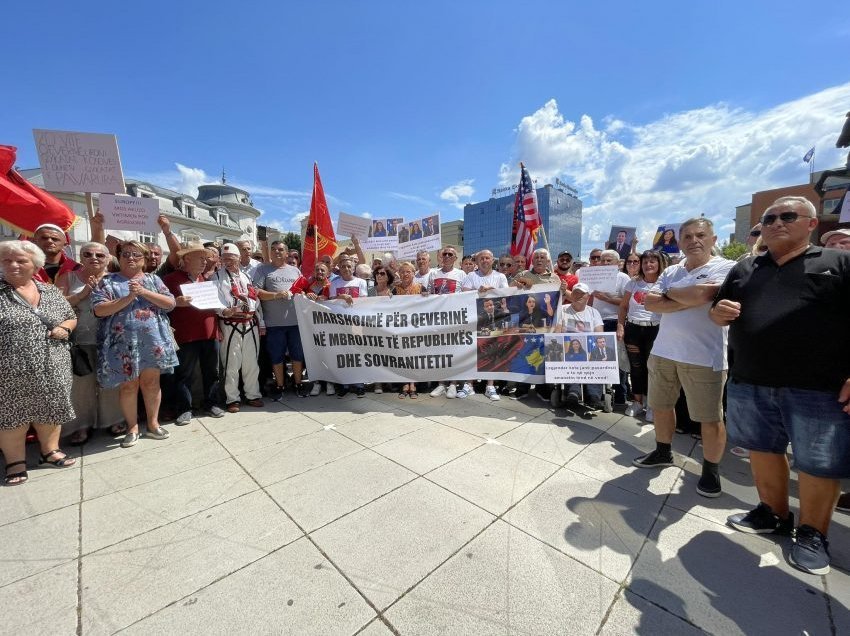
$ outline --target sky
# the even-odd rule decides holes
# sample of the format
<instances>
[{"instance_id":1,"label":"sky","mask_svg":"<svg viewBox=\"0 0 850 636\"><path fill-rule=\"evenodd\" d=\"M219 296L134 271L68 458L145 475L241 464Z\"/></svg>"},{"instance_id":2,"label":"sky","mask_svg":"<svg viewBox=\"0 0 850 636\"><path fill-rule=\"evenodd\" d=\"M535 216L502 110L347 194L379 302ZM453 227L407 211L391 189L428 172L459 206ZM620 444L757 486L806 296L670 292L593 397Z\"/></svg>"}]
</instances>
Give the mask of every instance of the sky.
<instances>
[{"instance_id":1,"label":"sky","mask_svg":"<svg viewBox=\"0 0 850 636\"><path fill-rule=\"evenodd\" d=\"M0 107L0 143L18 147L18 167L37 167L32 128L114 133L118 137L125 175L195 195L197 185L218 181L224 168L228 182L248 190L263 214L259 222L297 231L300 218L309 210L313 161L318 163L333 219L339 211L378 218L440 213L443 221L463 218L463 204L489 199L492 188L517 183L520 160L540 184L560 179L575 186L584 204L582 253L603 242L612 224L635 226L645 246L657 225L700 214L713 218L721 238L734 230L734 206L749 203L752 192L808 181L805 151L816 145L815 169L842 166L847 154L833 147L850 106L850 77L843 52L850 50L850 14L833 3L765 2L625 2L592 3L472 1L388 2L164 2L153 0L131 9L122 3L51 1L13 4L4 9L5 31L7 91Z\"/></svg>"}]
</instances>

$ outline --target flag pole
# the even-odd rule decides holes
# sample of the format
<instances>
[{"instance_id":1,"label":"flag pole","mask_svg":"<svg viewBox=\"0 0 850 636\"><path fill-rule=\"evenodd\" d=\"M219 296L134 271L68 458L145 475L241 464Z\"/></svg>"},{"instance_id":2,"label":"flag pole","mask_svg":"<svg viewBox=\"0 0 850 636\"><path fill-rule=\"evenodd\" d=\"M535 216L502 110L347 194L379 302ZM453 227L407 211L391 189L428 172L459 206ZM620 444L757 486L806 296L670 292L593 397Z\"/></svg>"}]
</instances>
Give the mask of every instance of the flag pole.
<instances>
[{"instance_id":1,"label":"flag pole","mask_svg":"<svg viewBox=\"0 0 850 636\"><path fill-rule=\"evenodd\" d=\"M550 248L549 247L548 240L544 225L543 226L542 222L539 229L543 232L544 245L547 250L550 254L550 259L552 255Z\"/></svg>"},{"instance_id":2,"label":"flag pole","mask_svg":"<svg viewBox=\"0 0 850 636\"><path fill-rule=\"evenodd\" d=\"M816 150L814 150L817 147L813 147L813 150L812 157L809 165L810 169L810 184L812 181L814 170L814 165Z\"/></svg>"},{"instance_id":3,"label":"flag pole","mask_svg":"<svg viewBox=\"0 0 850 636\"><path fill-rule=\"evenodd\" d=\"M319 250L318 246L317 225L317 218L313 217L311 213L310 218L312 218L313 224L314 260L314 268L319 262ZM316 179L317 163L318 162L314 161L314 187L313 191L315 196ZM330 277L330 271L327 276ZM312 204L312 198L311 201Z\"/></svg>"}]
</instances>

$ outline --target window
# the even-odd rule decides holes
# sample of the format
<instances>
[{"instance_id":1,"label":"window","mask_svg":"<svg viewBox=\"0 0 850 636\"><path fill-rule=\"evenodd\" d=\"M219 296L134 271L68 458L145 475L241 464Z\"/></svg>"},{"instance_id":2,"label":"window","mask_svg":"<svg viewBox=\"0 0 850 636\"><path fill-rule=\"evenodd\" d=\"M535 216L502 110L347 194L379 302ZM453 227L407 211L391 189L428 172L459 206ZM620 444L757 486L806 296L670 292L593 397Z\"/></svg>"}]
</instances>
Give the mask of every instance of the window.
<instances>
[{"instance_id":1,"label":"window","mask_svg":"<svg viewBox=\"0 0 850 636\"><path fill-rule=\"evenodd\" d=\"M218 224L223 225L227 225L228 221L228 216L226 212L222 212L220 211L217 215L217 220Z\"/></svg>"},{"instance_id":2,"label":"window","mask_svg":"<svg viewBox=\"0 0 850 636\"><path fill-rule=\"evenodd\" d=\"M843 200L840 198L834 198L832 199L827 199L823 201L822 214L838 214L835 210L839 202Z\"/></svg>"},{"instance_id":3,"label":"window","mask_svg":"<svg viewBox=\"0 0 850 636\"><path fill-rule=\"evenodd\" d=\"M156 237L154 234L139 232L139 242L144 243L157 243Z\"/></svg>"},{"instance_id":4,"label":"window","mask_svg":"<svg viewBox=\"0 0 850 636\"><path fill-rule=\"evenodd\" d=\"M201 241L200 236L197 234L192 232L182 231L181 234L181 242L185 243L191 241Z\"/></svg>"},{"instance_id":5,"label":"window","mask_svg":"<svg viewBox=\"0 0 850 636\"><path fill-rule=\"evenodd\" d=\"M185 212L187 217L193 219L195 219L195 210L194 206L186 204L185 208Z\"/></svg>"}]
</instances>

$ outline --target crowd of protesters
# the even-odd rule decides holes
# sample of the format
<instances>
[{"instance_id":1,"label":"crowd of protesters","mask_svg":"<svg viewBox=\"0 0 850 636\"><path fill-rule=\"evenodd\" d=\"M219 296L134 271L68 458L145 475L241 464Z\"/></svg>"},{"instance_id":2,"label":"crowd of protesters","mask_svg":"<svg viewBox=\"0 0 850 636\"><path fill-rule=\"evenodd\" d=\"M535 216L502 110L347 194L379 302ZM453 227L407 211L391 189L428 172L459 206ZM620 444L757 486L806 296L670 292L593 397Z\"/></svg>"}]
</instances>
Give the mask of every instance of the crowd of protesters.
<instances>
[{"instance_id":1,"label":"crowd of protesters","mask_svg":"<svg viewBox=\"0 0 850 636\"><path fill-rule=\"evenodd\" d=\"M335 258L324 257L308 276L302 275L300 253L275 240L262 257L249 241L222 244L177 241L165 216L159 222L170 252L164 262L161 246L105 237L100 214L92 221L93 241L81 245L78 262L67 255L65 232L49 223L37 229L31 241L0 242L0 342L15 364L0 366L0 446L5 460L6 486L26 483L25 441L30 434L39 441L40 462L62 468L75 464L58 443L83 444L100 428L130 447L146 439L167 440L170 433L160 422L191 423L195 402L204 416L218 418L289 396L300 398L367 393L365 384L310 381L293 299L299 293L314 301L354 303L365 297L486 292L511 286L527 290L542 284L558 286L561 294L529 299L521 309L520 325L548 326L562 332L615 332L624 363L612 399L628 415L655 424L656 449L632 462L641 469L673 467L672 437L683 428L682 415L700 424L704 461L696 492L709 498L721 495L720 465L729 437L739 454L749 457L760 500L757 509L729 517L730 526L749 533L796 534L790 561L804 571L823 575L829 568L827 529L840 494L839 479L850 476L850 341L845 323L850 313L850 229L837 229L822 236L825 248L808 244L818 222L812 204L799 197L783 197L771 206L750 233L750 251L736 263L719 256L712 222L702 216L682 222L676 241L679 257L659 248L638 252L636 239L591 250L587 264L565 251L553 258L546 249L537 249L530 259L482 250L459 261L456 248L445 244L433 266L429 252L419 252L413 261L399 261L390 252L368 263L357 240ZM831 358L822 360L807 350L775 346L797 328L830 335ZM576 276L580 266L619 266L613 292L593 291ZM601 409L603 385L563 386L568 408ZM481 392L488 400L546 394L547 387L486 381ZM463 399L475 395L476 378L456 378L429 385L430 396ZM183 285L213 282L223 309L196 309ZM799 526L788 506L789 443L800 479ZM498 303L484 301L478 332L487 335L504 319ZM375 394L391 390L401 399L418 399L421 384L372 385ZM561 360L588 359L580 340L570 340ZM602 336L594 355L608 356Z\"/></svg>"}]
</instances>

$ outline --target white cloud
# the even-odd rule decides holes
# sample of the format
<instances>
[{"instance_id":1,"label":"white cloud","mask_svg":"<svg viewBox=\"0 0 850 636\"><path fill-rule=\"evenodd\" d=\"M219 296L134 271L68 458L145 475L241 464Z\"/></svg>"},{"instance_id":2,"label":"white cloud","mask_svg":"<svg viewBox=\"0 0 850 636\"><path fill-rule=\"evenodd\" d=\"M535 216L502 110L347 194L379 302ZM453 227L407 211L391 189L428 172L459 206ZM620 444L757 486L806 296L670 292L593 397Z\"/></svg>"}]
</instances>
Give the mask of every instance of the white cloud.
<instances>
[{"instance_id":1,"label":"white cloud","mask_svg":"<svg viewBox=\"0 0 850 636\"><path fill-rule=\"evenodd\" d=\"M723 103L666 115L648 124L634 125L612 116L603 117L601 130L588 115L582 115L577 123L565 118L554 99L521 120L516 130L516 160L501 165L499 172L501 185L514 185L518 180L518 159L523 161L534 178L548 184L557 177L575 184L584 203L583 253L606 238L610 224L637 226L642 245L649 244L656 225L703 213L715 221L721 240L730 232L735 206L749 202L752 192L808 181L808 170L801 158L812 145L817 145L817 168L833 167L844 164L844 154L833 147L850 100L850 82L761 111L750 111Z\"/></svg>"},{"instance_id":2,"label":"white cloud","mask_svg":"<svg viewBox=\"0 0 850 636\"><path fill-rule=\"evenodd\" d=\"M444 189L440 196L441 200L449 201L455 207L462 210L465 203L468 203L475 192L473 185L474 179L464 179Z\"/></svg>"},{"instance_id":3,"label":"white cloud","mask_svg":"<svg viewBox=\"0 0 850 636\"><path fill-rule=\"evenodd\" d=\"M388 193L391 197L415 204L429 209L434 207L434 203L420 196L390 191Z\"/></svg>"}]
</instances>

